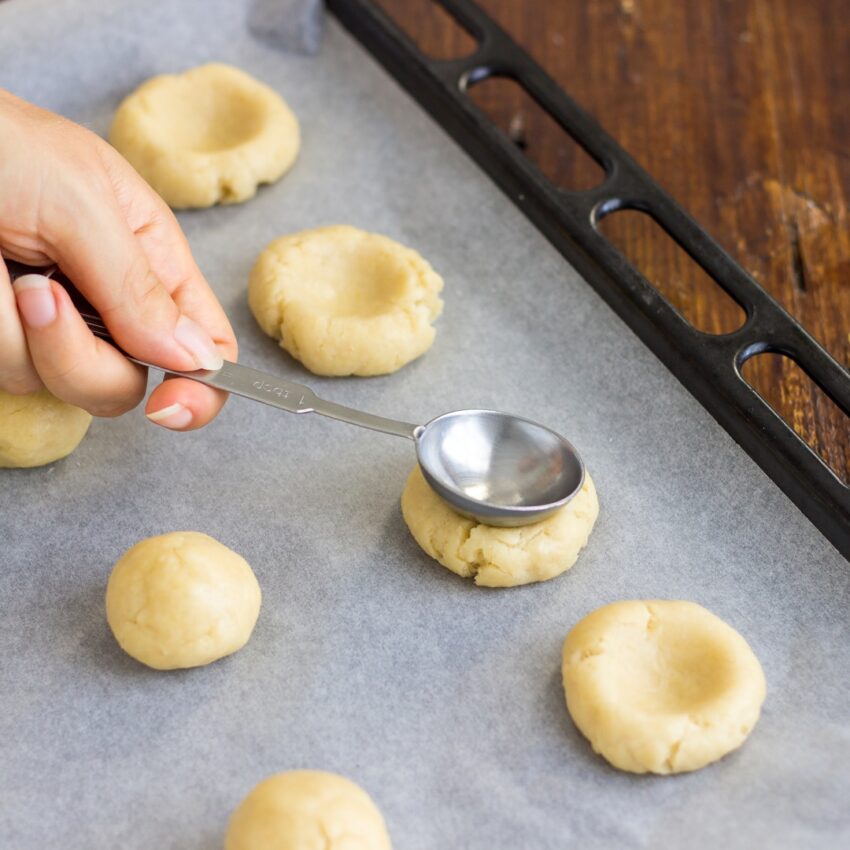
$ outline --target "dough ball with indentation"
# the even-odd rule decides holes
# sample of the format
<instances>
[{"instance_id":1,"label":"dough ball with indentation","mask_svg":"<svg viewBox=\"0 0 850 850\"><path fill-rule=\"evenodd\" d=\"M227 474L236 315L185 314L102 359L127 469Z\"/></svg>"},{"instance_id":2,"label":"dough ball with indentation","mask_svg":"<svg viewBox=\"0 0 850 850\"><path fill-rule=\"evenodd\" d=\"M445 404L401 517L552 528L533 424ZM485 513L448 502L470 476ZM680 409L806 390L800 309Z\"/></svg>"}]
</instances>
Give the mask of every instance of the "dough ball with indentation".
<instances>
[{"instance_id":1,"label":"dough ball with indentation","mask_svg":"<svg viewBox=\"0 0 850 850\"><path fill-rule=\"evenodd\" d=\"M0 468L13 468L42 466L67 456L79 445L88 430L92 417L86 411L61 401L46 390L23 395L13 395L0 390Z\"/></svg>"},{"instance_id":2,"label":"dough ball with indentation","mask_svg":"<svg viewBox=\"0 0 850 850\"><path fill-rule=\"evenodd\" d=\"M236 67L216 63L200 66L179 74L161 75L148 80L122 102L116 113L108 136L111 143L169 205L175 208L208 207L217 203L229 204L244 201L254 196L260 184L277 181L290 167L298 154L300 139L298 120L281 97L272 89Z\"/></svg>"},{"instance_id":3,"label":"dough ball with indentation","mask_svg":"<svg viewBox=\"0 0 850 850\"><path fill-rule=\"evenodd\" d=\"M249 639L259 614L261 591L252 569L242 557L211 537L198 532L173 532L143 540L126 552L115 565L108 582L106 597L107 620L120 646L135 659L155 669L185 668L205 665L239 650Z\"/></svg>"},{"instance_id":4,"label":"dough ball with indentation","mask_svg":"<svg viewBox=\"0 0 850 850\"><path fill-rule=\"evenodd\" d=\"M604 606L582 619L567 636L563 649L563 681L569 714L595 750L614 766L629 772L667 774L696 770L720 758L740 746L756 724L766 692L765 678L758 660L741 634L702 606L686 601L649 600L618 602Z\"/></svg>"},{"instance_id":5,"label":"dough ball with indentation","mask_svg":"<svg viewBox=\"0 0 850 850\"><path fill-rule=\"evenodd\" d=\"M232 815L225 838L225 850L366 850L390 850L391 844L382 815L366 792L348 779L333 773L309 770L298 770L275 775L263 781L252 790Z\"/></svg>"},{"instance_id":6,"label":"dough ball with indentation","mask_svg":"<svg viewBox=\"0 0 850 850\"><path fill-rule=\"evenodd\" d=\"M579 493L559 511L538 522L518 528L505 528L485 525L456 513L431 489L417 464L410 475L401 498L402 513L409 530L423 550L442 565L460 576L473 579L477 585L492 587L506 587L547 580L559 575L574 565L593 528L599 509L596 491L592 480L588 474Z\"/></svg>"},{"instance_id":7,"label":"dough ball with indentation","mask_svg":"<svg viewBox=\"0 0 850 850\"><path fill-rule=\"evenodd\" d=\"M353 375L366 376L391 373L423 354L433 343L435 332L432 323L442 311L441 291L444 281L417 252L383 236L348 226L328 226L277 238L261 253L249 279L249 305L261 329L315 374L336 376Z\"/></svg>"}]
</instances>

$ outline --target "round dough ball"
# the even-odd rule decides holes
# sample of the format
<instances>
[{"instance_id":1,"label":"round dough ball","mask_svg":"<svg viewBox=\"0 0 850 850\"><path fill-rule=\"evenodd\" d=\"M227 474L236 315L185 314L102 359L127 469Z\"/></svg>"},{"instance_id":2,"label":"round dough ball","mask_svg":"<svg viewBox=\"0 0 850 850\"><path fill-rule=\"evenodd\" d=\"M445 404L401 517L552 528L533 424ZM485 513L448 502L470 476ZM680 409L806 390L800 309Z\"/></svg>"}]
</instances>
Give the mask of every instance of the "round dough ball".
<instances>
[{"instance_id":1,"label":"round dough ball","mask_svg":"<svg viewBox=\"0 0 850 850\"><path fill-rule=\"evenodd\" d=\"M381 814L369 796L359 786L339 775L320 771L299 770L275 775L263 781L252 790L232 815L225 838L225 850L315 850L391 850L391 843Z\"/></svg>"},{"instance_id":2,"label":"round dough ball","mask_svg":"<svg viewBox=\"0 0 850 850\"><path fill-rule=\"evenodd\" d=\"M587 474L581 490L571 501L555 513L536 523L514 528L488 526L456 513L431 489L417 464L410 475L401 498L403 516L413 536L424 551L448 569L465 578L472 577L478 586L506 587L546 580L561 574L573 566L582 548L586 545L599 511L597 495L592 479Z\"/></svg>"},{"instance_id":3,"label":"round dough ball","mask_svg":"<svg viewBox=\"0 0 850 850\"><path fill-rule=\"evenodd\" d=\"M148 80L120 104L108 136L111 143L169 205L175 208L208 207L216 203L231 204L253 198L259 184L276 181L290 168L300 148L299 122L285 102L274 90L233 66L215 63L200 66L179 74L161 75Z\"/></svg>"},{"instance_id":4,"label":"round dough ball","mask_svg":"<svg viewBox=\"0 0 850 850\"><path fill-rule=\"evenodd\" d=\"M381 235L369 233L350 226L328 226L281 237L269 244L259 257L249 279L249 306L262 329L314 374L336 376L352 375L367 376L391 373L423 354L432 345L436 332L431 324L443 310L439 293L444 281L417 252Z\"/></svg>"},{"instance_id":5,"label":"round dough ball","mask_svg":"<svg viewBox=\"0 0 850 850\"><path fill-rule=\"evenodd\" d=\"M121 647L135 659L155 669L187 668L207 664L239 650L249 639L259 614L261 591L252 569L242 557L211 537L198 532L175 532L142 540L127 551L116 563L109 578L106 595L106 608L108 623Z\"/></svg>"},{"instance_id":6,"label":"round dough ball","mask_svg":"<svg viewBox=\"0 0 850 850\"><path fill-rule=\"evenodd\" d=\"M69 455L80 443L88 430L92 417L86 411L61 401L46 390L24 395L13 395L0 390L0 468L34 467L48 464Z\"/></svg>"},{"instance_id":7,"label":"round dough ball","mask_svg":"<svg viewBox=\"0 0 850 850\"><path fill-rule=\"evenodd\" d=\"M741 745L758 720L766 689L764 674L756 656L741 635L705 608L688 601L649 600L618 602L604 606L582 619L567 636L563 649L563 680L568 710L580 731L589 739L593 749L614 766L629 772L667 774L696 770L720 758Z\"/></svg>"}]
</instances>

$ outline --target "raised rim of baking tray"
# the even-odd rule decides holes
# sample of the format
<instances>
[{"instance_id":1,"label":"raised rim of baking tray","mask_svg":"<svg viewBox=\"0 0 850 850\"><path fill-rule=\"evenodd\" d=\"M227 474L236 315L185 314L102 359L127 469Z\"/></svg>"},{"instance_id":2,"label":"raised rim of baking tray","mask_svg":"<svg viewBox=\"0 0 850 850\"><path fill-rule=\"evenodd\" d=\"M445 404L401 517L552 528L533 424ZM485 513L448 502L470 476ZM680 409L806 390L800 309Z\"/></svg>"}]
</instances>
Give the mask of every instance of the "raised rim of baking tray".
<instances>
[{"instance_id":1,"label":"raised rim of baking tray","mask_svg":"<svg viewBox=\"0 0 850 850\"><path fill-rule=\"evenodd\" d=\"M470 0L435 0L478 42L474 51L459 59L441 60L427 56L373 0L326 0L329 9L351 33L481 167L667 367L844 556L850 561L850 488L744 379L740 368L752 356L766 352L782 353L797 363L846 416L850 416L850 374L739 265L709 234L483 10ZM717 335L704 333L691 326L621 252L598 231L598 224L607 213L633 208L647 213L746 311L746 322L734 332ZM469 85L493 76L508 77L518 83L607 173L601 184L588 191L568 191L552 183L468 97Z\"/></svg>"}]
</instances>

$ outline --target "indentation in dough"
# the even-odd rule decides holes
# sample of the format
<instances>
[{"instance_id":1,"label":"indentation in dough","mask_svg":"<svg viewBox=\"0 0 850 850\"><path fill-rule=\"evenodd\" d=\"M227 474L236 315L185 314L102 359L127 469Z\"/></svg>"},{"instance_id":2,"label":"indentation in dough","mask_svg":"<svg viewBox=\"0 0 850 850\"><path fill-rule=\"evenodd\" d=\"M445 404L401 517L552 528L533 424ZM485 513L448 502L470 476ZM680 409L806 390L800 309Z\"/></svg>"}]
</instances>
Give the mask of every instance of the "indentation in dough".
<instances>
[{"instance_id":1,"label":"indentation in dough","mask_svg":"<svg viewBox=\"0 0 850 850\"><path fill-rule=\"evenodd\" d=\"M395 307L403 305L411 277L415 277L410 267L390 252L372 252L360 250L353 247L348 250L344 249L322 258L323 275L314 282L313 298L317 306L328 316L372 317L390 311Z\"/></svg>"},{"instance_id":2,"label":"indentation in dough","mask_svg":"<svg viewBox=\"0 0 850 850\"><path fill-rule=\"evenodd\" d=\"M298 121L277 92L236 68L214 62L176 75L162 75L149 80L123 101L115 115L109 136L111 142L172 207L205 207L217 203L233 203L243 201L254 195L259 184L276 181L291 166L297 155L300 144Z\"/></svg>"},{"instance_id":3,"label":"indentation in dough","mask_svg":"<svg viewBox=\"0 0 850 850\"><path fill-rule=\"evenodd\" d=\"M392 372L424 353L432 344L435 333L432 323L443 309L439 294L444 282L418 253L385 237L346 226L330 226L281 237L267 246L256 262L249 281L249 306L264 332L280 341L281 346L317 375L374 375Z\"/></svg>"},{"instance_id":4,"label":"indentation in dough","mask_svg":"<svg viewBox=\"0 0 850 850\"><path fill-rule=\"evenodd\" d=\"M229 81L220 74L195 74L189 76L184 74L173 78L171 84L149 88L142 101L145 110L152 119L159 122L163 141L169 142L174 148L204 153L227 151L245 144L255 138L263 129L266 104L263 92L259 94L237 77Z\"/></svg>"},{"instance_id":5,"label":"indentation in dough","mask_svg":"<svg viewBox=\"0 0 850 850\"><path fill-rule=\"evenodd\" d=\"M512 586L550 579L572 567L586 544L598 514L599 507L594 484L589 475L577 496L556 513L539 522L519 528L499 528L482 524L456 513L429 487L420 469L417 465L409 477L401 498L403 516L414 538L426 553L459 576L473 579L477 585L495 587Z\"/></svg>"},{"instance_id":6,"label":"indentation in dough","mask_svg":"<svg viewBox=\"0 0 850 850\"><path fill-rule=\"evenodd\" d=\"M566 638L563 653L563 679L568 708L576 724L597 751L616 767L633 772L669 773L698 769L739 746L757 721L766 690L761 666L744 639L732 628L700 606L690 602L657 600L622 602L604 606L581 620Z\"/></svg>"}]
</instances>

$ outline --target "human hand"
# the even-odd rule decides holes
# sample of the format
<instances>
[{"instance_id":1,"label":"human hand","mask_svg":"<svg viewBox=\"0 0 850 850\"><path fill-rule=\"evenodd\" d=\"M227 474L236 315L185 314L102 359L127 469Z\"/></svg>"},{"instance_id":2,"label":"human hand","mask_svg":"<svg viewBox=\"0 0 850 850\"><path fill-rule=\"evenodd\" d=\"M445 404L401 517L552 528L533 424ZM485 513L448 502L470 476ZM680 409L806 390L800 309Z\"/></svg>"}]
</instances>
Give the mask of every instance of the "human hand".
<instances>
[{"instance_id":1,"label":"human hand","mask_svg":"<svg viewBox=\"0 0 850 850\"><path fill-rule=\"evenodd\" d=\"M0 90L0 255L34 266L57 264L99 312L116 342L132 356L177 371L220 368L222 357L235 361L238 346L225 314L192 257L189 245L170 209L115 150L90 131ZM61 285L41 275L27 275L11 284L6 266L0 261L0 388L12 393L29 393L44 386L58 397L100 416L117 416L135 406L144 396L147 372L90 332ZM145 408L149 419L174 430L190 430L206 424L218 413L227 395L189 379L171 378L154 390Z\"/></svg>"}]
</instances>

